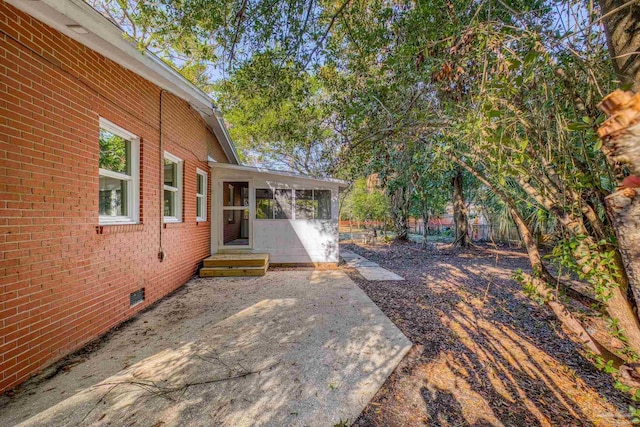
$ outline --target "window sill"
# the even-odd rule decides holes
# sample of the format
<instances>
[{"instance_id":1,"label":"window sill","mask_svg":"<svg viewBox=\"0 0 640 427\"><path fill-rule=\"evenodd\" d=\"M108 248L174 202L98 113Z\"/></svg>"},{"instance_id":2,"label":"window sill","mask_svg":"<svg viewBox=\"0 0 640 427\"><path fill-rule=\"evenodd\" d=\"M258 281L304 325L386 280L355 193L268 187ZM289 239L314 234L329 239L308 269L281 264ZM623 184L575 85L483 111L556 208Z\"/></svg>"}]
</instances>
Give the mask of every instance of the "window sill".
<instances>
[{"instance_id":1,"label":"window sill","mask_svg":"<svg viewBox=\"0 0 640 427\"><path fill-rule=\"evenodd\" d=\"M124 220L120 221L114 220L116 221L101 221L99 222L99 226L103 226L122 225L136 225L141 223L135 221L129 220Z\"/></svg>"},{"instance_id":2,"label":"window sill","mask_svg":"<svg viewBox=\"0 0 640 427\"><path fill-rule=\"evenodd\" d=\"M96 227L96 233L100 235L107 234L112 234L130 232L143 231L143 223L109 223L107 224L101 224Z\"/></svg>"}]
</instances>

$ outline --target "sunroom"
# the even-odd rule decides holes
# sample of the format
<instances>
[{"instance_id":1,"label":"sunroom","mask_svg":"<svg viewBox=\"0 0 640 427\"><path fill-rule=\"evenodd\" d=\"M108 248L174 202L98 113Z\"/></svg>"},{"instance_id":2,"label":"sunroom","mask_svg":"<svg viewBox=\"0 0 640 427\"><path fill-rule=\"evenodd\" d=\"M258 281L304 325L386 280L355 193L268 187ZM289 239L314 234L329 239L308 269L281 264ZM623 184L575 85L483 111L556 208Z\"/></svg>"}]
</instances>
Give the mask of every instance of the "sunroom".
<instances>
[{"instance_id":1,"label":"sunroom","mask_svg":"<svg viewBox=\"0 0 640 427\"><path fill-rule=\"evenodd\" d=\"M334 179L321 179L285 172L245 166L211 162L212 174L212 214L211 239L212 254L237 253L262 253L269 254L271 265L306 264L320 265L325 264L337 264L339 258L338 237L338 197L340 189L346 187L346 182Z\"/></svg>"}]
</instances>

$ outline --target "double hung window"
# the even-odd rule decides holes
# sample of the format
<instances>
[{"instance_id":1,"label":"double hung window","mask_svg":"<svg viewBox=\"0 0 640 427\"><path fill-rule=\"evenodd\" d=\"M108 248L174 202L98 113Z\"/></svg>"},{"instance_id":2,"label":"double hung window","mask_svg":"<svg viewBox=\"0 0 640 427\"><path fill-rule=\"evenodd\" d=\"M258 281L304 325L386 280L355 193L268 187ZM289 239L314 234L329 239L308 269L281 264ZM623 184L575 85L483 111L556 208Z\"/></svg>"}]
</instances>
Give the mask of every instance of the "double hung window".
<instances>
[{"instance_id":1,"label":"double hung window","mask_svg":"<svg viewBox=\"0 0 640 427\"><path fill-rule=\"evenodd\" d=\"M182 195L183 191L182 186L183 160L165 151L164 158L164 222L182 222Z\"/></svg>"},{"instance_id":2,"label":"double hung window","mask_svg":"<svg viewBox=\"0 0 640 427\"><path fill-rule=\"evenodd\" d=\"M101 118L99 134L99 221L100 225L119 224L131 224L139 222L139 205L140 201L139 180L139 138L135 135L116 125L106 120Z\"/></svg>"}]
</instances>

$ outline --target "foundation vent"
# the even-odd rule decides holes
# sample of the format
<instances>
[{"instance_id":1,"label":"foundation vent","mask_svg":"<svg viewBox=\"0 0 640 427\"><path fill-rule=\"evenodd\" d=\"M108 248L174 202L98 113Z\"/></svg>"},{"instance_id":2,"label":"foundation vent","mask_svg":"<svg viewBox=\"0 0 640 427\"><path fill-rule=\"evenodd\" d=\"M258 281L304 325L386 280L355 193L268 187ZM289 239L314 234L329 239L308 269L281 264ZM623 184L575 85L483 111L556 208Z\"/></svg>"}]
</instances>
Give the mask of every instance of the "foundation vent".
<instances>
[{"instance_id":1,"label":"foundation vent","mask_svg":"<svg viewBox=\"0 0 640 427\"><path fill-rule=\"evenodd\" d=\"M130 294L130 307L132 307L144 301L145 297L145 292L144 288L142 288L136 291L135 291Z\"/></svg>"}]
</instances>

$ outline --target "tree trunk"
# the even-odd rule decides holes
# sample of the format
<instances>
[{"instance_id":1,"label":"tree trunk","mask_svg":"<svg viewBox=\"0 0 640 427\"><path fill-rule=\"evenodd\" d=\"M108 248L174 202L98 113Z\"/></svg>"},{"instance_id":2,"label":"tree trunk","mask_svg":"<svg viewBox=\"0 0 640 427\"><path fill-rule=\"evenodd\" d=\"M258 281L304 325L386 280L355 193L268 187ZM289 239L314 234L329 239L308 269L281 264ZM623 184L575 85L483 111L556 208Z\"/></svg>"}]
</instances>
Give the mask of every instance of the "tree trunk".
<instances>
[{"instance_id":1,"label":"tree trunk","mask_svg":"<svg viewBox=\"0 0 640 427\"><path fill-rule=\"evenodd\" d=\"M351 218L350 218L349 223L349 227L350 239L352 242L353 238L353 231L352 222L353 222Z\"/></svg>"},{"instance_id":2,"label":"tree trunk","mask_svg":"<svg viewBox=\"0 0 640 427\"><path fill-rule=\"evenodd\" d=\"M610 351L590 335L579 320L575 318L548 286L552 284L556 284L570 296L588 305L592 304L594 301L567 286L563 285L550 274L542 262L542 258L529 227L519 213L513 200L506 194L498 189L481 174L459 160L455 161L470 172L490 189L509 207L509 211L516 225L521 238L525 246L533 272L533 276L525 277L538 294L544 298L546 304L552 311L561 324L570 332L576 335L587 349L606 360L611 360L617 368L625 361Z\"/></svg>"},{"instance_id":3,"label":"tree trunk","mask_svg":"<svg viewBox=\"0 0 640 427\"><path fill-rule=\"evenodd\" d=\"M609 52L611 56L614 69L623 84L630 84L635 92L640 91L640 45L640 3L626 0L599 0Z\"/></svg>"},{"instance_id":4,"label":"tree trunk","mask_svg":"<svg viewBox=\"0 0 640 427\"><path fill-rule=\"evenodd\" d=\"M580 302L588 307L599 304L598 302L587 296L562 283L551 275L543 263L542 258L532 232L518 211L516 210L515 205L511 205L509 212L516 226L521 239L527 252L533 273L533 278L541 280L550 286L555 285L569 297Z\"/></svg>"},{"instance_id":5,"label":"tree trunk","mask_svg":"<svg viewBox=\"0 0 640 427\"><path fill-rule=\"evenodd\" d=\"M396 239L401 240L407 240L409 231L408 227L408 223L410 195L410 191L405 186L401 186L393 191L391 195L391 214L394 225L396 229Z\"/></svg>"},{"instance_id":6,"label":"tree trunk","mask_svg":"<svg viewBox=\"0 0 640 427\"><path fill-rule=\"evenodd\" d=\"M406 218L405 218L401 216L397 216L396 219L395 225L396 231L396 239L401 240L405 240L405 242L408 238L408 228Z\"/></svg>"},{"instance_id":7,"label":"tree trunk","mask_svg":"<svg viewBox=\"0 0 640 427\"><path fill-rule=\"evenodd\" d=\"M394 215L394 223L396 230L396 239L401 240L408 240L408 222L406 217L400 213L396 214L398 215Z\"/></svg>"},{"instance_id":8,"label":"tree trunk","mask_svg":"<svg viewBox=\"0 0 640 427\"><path fill-rule=\"evenodd\" d=\"M640 174L640 129L637 123L640 118L640 94L632 98L633 94L616 91L604 99L599 106L610 118L598 130L599 136L605 140L602 148L610 163L627 165L632 175L625 179L618 169L617 178L624 178L618 184L635 180L636 184L628 188L616 191L605 199L607 214L614 228L617 237L620 254L628 279L628 284L635 299L636 307L640 304L640 196L637 191ZM614 69L622 82L631 85L633 92L640 92L640 3L623 0L599 0L608 45Z\"/></svg>"},{"instance_id":9,"label":"tree trunk","mask_svg":"<svg viewBox=\"0 0 640 427\"><path fill-rule=\"evenodd\" d=\"M558 217L560 222L571 235L579 238L579 243L573 251L573 256L577 264L585 275L593 274L594 279L599 280L599 284L610 290L610 298L604 302L607 313L612 320L617 321L618 327L627 340L630 348L640 356L640 323L634 309L634 305L627 296L629 284L629 275L633 270L625 270L625 266L620 263L620 259L614 256L612 268L605 264L602 251L598 249L598 243L587 233L583 223L578 220L572 220L567 213L566 215ZM640 233L640 228L636 227L635 234ZM614 275L616 271L620 273L616 279ZM625 253L620 249L619 254ZM637 253L637 246L634 251Z\"/></svg>"},{"instance_id":10,"label":"tree trunk","mask_svg":"<svg viewBox=\"0 0 640 427\"><path fill-rule=\"evenodd\" d=\"M510 214L516 225L520 236L526 248L533 271L533 277L525 277L525 279L545 301L547 305L554 313L562 325L572 333L593 353L602 357L606 360L612 360L616 367L622 366L624 360L610 351L591 336L579 320L574 317L566 307L562 304L549 286L555 283L569 296L587 305L591 305L594 301L569 287L560 284L548 271L542 262L542 258L530 229L515 207L510 207Z\"/></svg>"},{"instance_id":11,"label":"tree trunk","mask_svg":"<svg viewBox=\"0 0 640 427\"><path fill-rule=\"evenodd\" d=\"M534 277L540 278L548 282L552 281L552 277L544 265L537 245L529 228L515 207L510 207L509 210L511 216L516 226L521 239L527 252L532 269Z\"/></svg>"},{"instance_id":12,"label":"tree trunk","mask_svg":"<svg viewBox=\"0 0 640 427\"><path fill-rule=\"evenodd\" d=\"M598 130L599 136L604 139L603 150L612 162L626 166L632 174L621 181L622 187L606 198L607 213L615 229L623 264L627 274L628 282L637 301L640 294L640 197L638 193L638 183L634 182L640 175L640 95L627 92L616 91L604 99L599 107L610 117ZM627 297L626 287L618 290L613 297L620 302Z\"/></svg>"},{"instance_id":13,"label":"tree trunk","mask_svg":"<svg viewBox=\"0 0 640 427\"><path fill-rule=\"evenodd\" d=\"M428 228L429 214L429 210L426 202L423 202L422 207L422 219L423 223L422 236L423 237L422 246L424 248L426 248L428 244Z\"/></svg>"},{"instance_id":14,"label":"tree trunk","mask_svg":"<svg viewBox=\"0 0 640 427\"><path fill-rule=\"evenodd\" d=\"M624 266L626 270L630 285L634 291L636 299L636 305L640 307L640 197L637 192L637 189L626 189L614 193L606 198L606 207L610 214L617 235Z\"/></svg>"},{"instance_id":15,"label":"tree trunk","mask_svg":"<svg viewBox=\"0 0 640 427\"><path fill-rule=\"evenodd\" d=\"M461 168L456 168L456 174L452 180L453 192L453 207L454 213L455 235L454 246L458 246L464 248L469 247L470 243L468 228L468 221L467 210L464 198L463 189L463 176Z\"/></svg>"},{"instance_id":16,"label":"tree trunk","mask_svg":"<svg viewBox=\"0 0 640 427\"><path fill-rule=\"evenodd\" d=\"M633 274L633 269L626 268L620 261L619 255L624 260L624 249L621 243L619 250L615 250L613 266L604 265L603 251L597 241L588 231L581 216L574 215L570 210L566 210L557 202L543 195L530 185L526 179L519 179L518 181L522 189L543 207L553 213L566 231L572 236L578 239L579 243L573 250L573 256L577 264L584 274L592 276L589 282L610 291L610 298L604 302L606 310L611 319L617 321L619 326L629 345L640 356L640 323L634 309L635 304L626 297L630 281L629 274ZM635 233L640 233L640 228L636 228ZM638 248L632 248L637 254ZM619 273L616 280L614 273ZM596 279L597 283L591 281Z\"/></svg>"}]
</instances>

